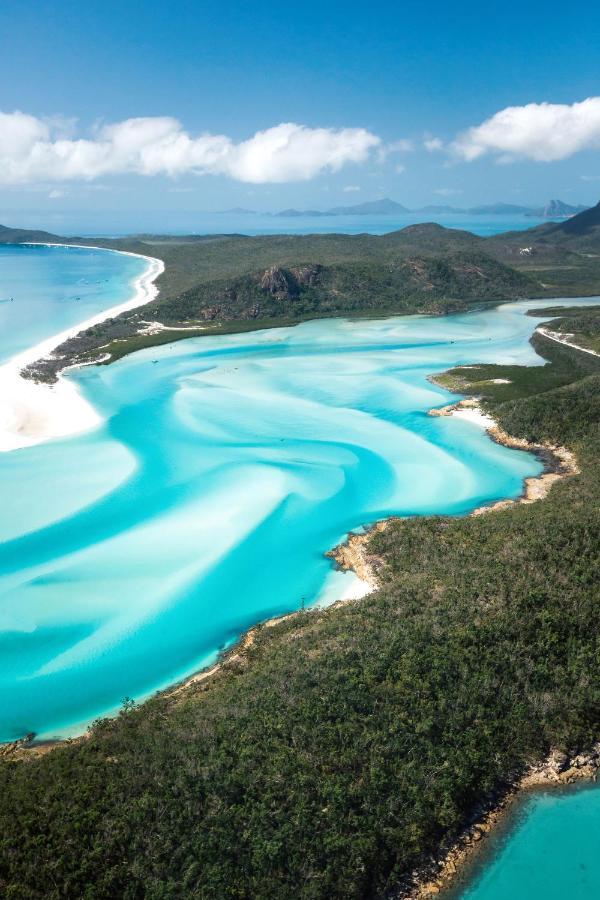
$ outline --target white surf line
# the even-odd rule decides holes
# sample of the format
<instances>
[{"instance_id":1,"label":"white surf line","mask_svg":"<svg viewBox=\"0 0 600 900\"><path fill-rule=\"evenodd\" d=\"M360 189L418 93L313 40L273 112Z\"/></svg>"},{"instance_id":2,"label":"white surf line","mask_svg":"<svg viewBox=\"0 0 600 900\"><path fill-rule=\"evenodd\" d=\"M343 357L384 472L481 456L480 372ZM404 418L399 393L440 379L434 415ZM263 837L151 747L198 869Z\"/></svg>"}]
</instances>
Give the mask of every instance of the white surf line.
<instances>
[{"instance_id":1,"label":"white surf line","mask_svg":"<svg viewBox=\"0 0 600 900\"><path fill-rule=\"evenodd\" d=\"M126 301L99 313L19 353L0 367L0 453L89 430L99 425L102 419L94 408L81 394L74 383L58 375L58 381L53 384L35 382L22 376L20 370L48 355L65 341L105 320L148 303L156 297L158 290L154 282L164 270L163 260L140 254L87 245L56 244L27 242L26 246L47 246L66 247L73 250L90 249L119 253L145 260L148 268L132 282L133 295Z\"/></svg>"},{"instance_id":2,"label":"white surf line","mask_svg":"<svg viewBox=\"0 0 600 900\"><path fill-rule=\"evenodd\" d=\"M540 326L536 330L544 336L558 343L591 355L598 357L600 354L592 349L583 347L567 340L566 334L564 338L563 338L560 333L551 331Z\"/></svg>"}]
</instances>

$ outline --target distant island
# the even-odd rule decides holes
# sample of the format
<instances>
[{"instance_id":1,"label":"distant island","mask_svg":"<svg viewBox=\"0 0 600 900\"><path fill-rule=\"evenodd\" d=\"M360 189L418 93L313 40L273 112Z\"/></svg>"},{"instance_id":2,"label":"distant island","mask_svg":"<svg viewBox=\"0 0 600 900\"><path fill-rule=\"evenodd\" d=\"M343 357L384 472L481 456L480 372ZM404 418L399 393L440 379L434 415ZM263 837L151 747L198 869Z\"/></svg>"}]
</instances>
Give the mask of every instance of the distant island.
<instances>
[{"instance_id":1,"label":"distant island","mask_svg":"<svg viewBox=\"0 0 600 900\"><path fill-rule=\"evenodd\" d=\"M430 205L417 209L410 209L399 203L388 198L379 200L369 201L349 206L338 206L323 210L308 209L304 210L289 208L273 214L278 217L288 218L302 217L381 215L402 215L414 213L481 215L517 215L538 218L567 218L584 211L589 207L581 205L573 206L556 199L551 200L542 207L534 208L505 203L499 203L468 208L461 208L448 205ZM238 212L250 212L247 210L238 210Z\"/></svg>"}]
</instances>

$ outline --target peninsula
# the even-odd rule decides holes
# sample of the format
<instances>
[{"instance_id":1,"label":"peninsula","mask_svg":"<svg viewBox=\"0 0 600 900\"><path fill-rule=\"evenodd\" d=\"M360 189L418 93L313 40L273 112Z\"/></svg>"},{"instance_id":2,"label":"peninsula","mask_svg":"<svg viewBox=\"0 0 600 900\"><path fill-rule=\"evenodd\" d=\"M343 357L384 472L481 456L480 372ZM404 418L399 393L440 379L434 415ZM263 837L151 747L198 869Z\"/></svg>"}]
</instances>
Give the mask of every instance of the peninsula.
<instances>
[{"instance_id":1,"label":"peninsula","mask_svg":"<svg viewBox=\"0 0 600 900\"><path fill-rule=\"evenodd\" d=\"M563 222L543 224L523 232L510 232L486 238L432 224L415 225L381 236L347 234L249 237L237 235L183 236L142 235L123 239L94 239L94 245L160 259L165 269L156 281L158 296L150 303L104 320L60 344L53 352L28 366L25 373L34 380L53 382L61 368L84 363L113 361L131 352L196 335L231 333L292 324L309 319L336 316L368 317L422 313L439 315L518 298L600 295L600 258L593 252L600 239L600 204ZM31 232L0 226L0 242L87 244L84 238L64 238L44 232Z\"/></svg>"},{"instance_id":2,"label":"peninsula","mask_svg":"<svg viewBox=\"0 0 600 900\"><path fill-rule=\"evenodd\" d=\"M600 640L598 586L600 515L600 318L592 305L567 308L554 300L531 340L546 364L530 366L484 364L431 374L460 394L475 397L482 412L516 440L569 450L570 476L555 480L545 498L474 516L423 516L393 520L361 541L361 557L376 574L377 590L360 600L298 613L254 631L218 668L181 689L158 694L141 706L127 701L118 717L95 722L85 739L65 743L47 754L30 739L5 747L0 762L0 893L15 897L83 896L91 883L99 896L200 896L407 897L433 895L443 887L445 857L525 776L552 755L556 771L595 770L600 729L595 671ZM157 298L69 340L52 357L35 362L28 375L52 381L63 367L109 353L112 359L159 342L333 315L379 316L418 311L437 315L523 297L591 296L600 292L600 206L564 222L485 239L424 225L381 238L334 236L247 238L236 236L182 240L149 237L102 243L164 260Z\"/></svg>"}]
</instances>

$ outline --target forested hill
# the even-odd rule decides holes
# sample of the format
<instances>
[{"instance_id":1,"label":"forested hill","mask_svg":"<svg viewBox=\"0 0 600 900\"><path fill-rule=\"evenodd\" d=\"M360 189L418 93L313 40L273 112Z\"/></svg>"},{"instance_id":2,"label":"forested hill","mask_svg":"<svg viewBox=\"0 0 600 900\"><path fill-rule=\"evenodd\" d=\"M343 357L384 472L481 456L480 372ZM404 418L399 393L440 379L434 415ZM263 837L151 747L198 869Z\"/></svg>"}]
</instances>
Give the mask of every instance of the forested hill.
<instances>
[{"instance_id":1,"label":"forested hill","mask_svg":"<svg viewBox=\"0 0 600 900\"><path fill-rule=\"evenodd\" d=\"M413 313L442 314L466 309L475 304L530 297L587 295L600 293L600 232L597 223L600 208L596 207L563 222L487 238L430 223L413 225L385 235L347 234L246 236L240 235L173 236L141 235L120 239L92 239L95 245L158 257L165 261L165 270L156 283L161 293L153 303L100 324L59 347L58 359L42 361L29 369L30 377L52 381L61 366L107 357L112 360L134 350L191 336L291 324L310 318L329 316L370 316ZM0 242L61 241L84 246L86 238L62 238L42 232L29 232L1 227ZM147 334L148 323L155 323Z\"/></svg>"},{"instance_id":2,"label":"forested hill","mask_svg":"<svg viewBox=\"0 0 600 900\"><path fill-rule=\"evenodd\" d=\"M184 321L205 322L260 319L283 317L291 320L315 316L399 313L419 311L438 314L466 308L468 303L504 299L525 295L534 285L533 280L479 252L467 251L448 254L442 257L421 255L383 261L375 259L349 260L326 265L314 263L287 267L276 265L233 278L204 282L174 297L159 298L154 307L158 319L166 324Z\"/></svg>"},{"instance_id":3,"label":"forested hill","mask_svg":"<svg viewBox=\"0 0 600 900\"><path fill-rule=\"evenodd\" d=\"M505 247L519 250L530 247L534 256L541 253L554 254L566 251L580 253L590 250L600 251L600 202L597 205L558 223L546 223L521 232L509 232L493 236L487 239L487 244L491 251L497 253L499 248Z\"/></svg>"},{"instance_id":4,"label":"forested hill","mask_svg":"<svg viewBox=\"0 0 600 900\"><path fill-rule=\"evenodd\" d=\"M485 252L485 240L464 231L447 229L433 224L411 226L383 236L334 234L298 236L280 235L249 237L235 235L165 237L147 235L117 240L94 239L93 244L162 258L166 271L158 278L159 298L146 306L102 323L59 347L57 357L29 368L30 376L51 381L60 367L78 362L88 362L108 352L113 359L138 348L190 336L195 331L168 331L169 326L197 329L198 334L243 330L298 322L310 318L340 315L384 315L420 312L440 314L468 308L472 304L514 299L539 293L539 281ZM160 333L144 334L148 322L167 326ZM83 238L70 238L72 244L85 244ZM23 232L16 232L14 240L25 240ZM7 242L11 232L4 230L3 237Z\"/></svg>"},{"instance_id":5,"label":"forested hill","mask_svg":"<svg viewBox=\"0 0 600 900\"><path fill-rule=\"evenodd\" d=\"M45 231L14 228L0 225L0 244L4 244L11 243L15 244L28 243L56 243L67 242L71 239L61 237Z\"/></svg>"}]
</instances>

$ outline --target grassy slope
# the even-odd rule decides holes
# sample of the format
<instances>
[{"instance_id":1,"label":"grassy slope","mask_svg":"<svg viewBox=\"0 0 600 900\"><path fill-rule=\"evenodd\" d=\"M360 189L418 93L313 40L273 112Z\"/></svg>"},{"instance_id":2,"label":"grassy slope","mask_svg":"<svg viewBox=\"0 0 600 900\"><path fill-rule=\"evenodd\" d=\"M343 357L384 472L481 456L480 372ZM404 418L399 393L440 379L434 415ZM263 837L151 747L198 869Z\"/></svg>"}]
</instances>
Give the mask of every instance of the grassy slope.
<instances>
[{"instance_id":1,"label":"grassy slope","mask_svg":"<svg viewBox=\"0 0 600 900\"><path fill-rule=\"evenodd\" d=\"M261 631L241 662L227 665L221 675L173 700L162 696L139 708L127 708L117 720L99 723L86 742L59 749L40 759L0 765L0 894L13 898L244 898L351 898L395 896L407 873L461 827L477 807L528 762L554 746L584 748L600 735L600 599L597 588L600 521L600 375L597 361L538 338L552 365L541 368L494 367L472 374L476 381L507 374L513 385L487 385L488 403L507 431L533 439L557 441L576 448L583 473L556 485L545 501L475 518L428 517L396 522L371 540L371 549L383 559L382 590L360 602L303 614Z\"/></svg>"}]
</instances>

